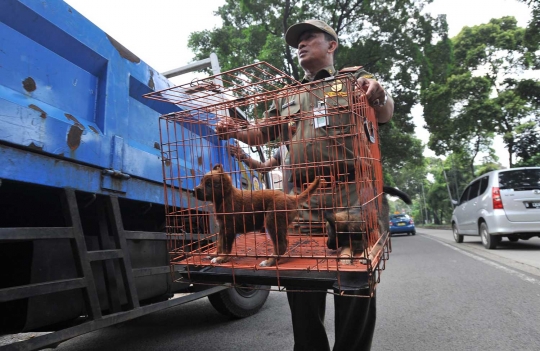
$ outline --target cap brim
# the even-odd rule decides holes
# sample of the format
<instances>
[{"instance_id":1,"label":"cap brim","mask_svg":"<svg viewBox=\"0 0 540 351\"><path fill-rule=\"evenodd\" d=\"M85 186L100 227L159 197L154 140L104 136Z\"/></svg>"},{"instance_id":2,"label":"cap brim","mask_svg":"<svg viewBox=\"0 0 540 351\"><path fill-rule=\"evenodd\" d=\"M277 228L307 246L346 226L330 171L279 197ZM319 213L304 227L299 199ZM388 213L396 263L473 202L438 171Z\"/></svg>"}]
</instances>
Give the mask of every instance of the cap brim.
<instances>
[{"instance_id":1,"label":"cap brim","mask_svg":"<svg viewBox=\"0 0 540 351\"><path fill-rule=\"evenodd\" d=\"M299 23L290 27L287 31L285 35L285 40L288 45L294 48L298 48L298 40L301 34L308 30L314 30L314 29L321 32L325 32L316 26L308 23Z\"/></svg>"}]
</instances>

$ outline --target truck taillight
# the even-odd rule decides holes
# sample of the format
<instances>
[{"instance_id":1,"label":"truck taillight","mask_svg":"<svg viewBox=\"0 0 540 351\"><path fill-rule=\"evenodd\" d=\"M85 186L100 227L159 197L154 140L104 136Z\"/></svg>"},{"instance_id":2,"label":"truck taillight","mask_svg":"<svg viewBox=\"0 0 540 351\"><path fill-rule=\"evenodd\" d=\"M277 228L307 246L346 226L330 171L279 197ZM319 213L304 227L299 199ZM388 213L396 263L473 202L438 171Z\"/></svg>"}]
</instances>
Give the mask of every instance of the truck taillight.
<instances>
[{"instance_id":1,"label":"truck taillight","mask_svg":"<svg viewBox=\"0 0 540 351\"><path fill-rule=\"evenodd\" d=\"M391 221L389 221L389 225L392 226L393 224L393 222Z\"/></svg>"},{"instance_id":2,"label":"truck taillight","mask_svg":"<svg viewBox=\"0 0 540 351\"><path fill-rule=\"evenodd\" d=\"M414 220L412 219L411 218L409 224L412 224L410 225L414 224Z\"/></svg>"},{"instance_id":3,"label":"truck taillight","mask_svg":"<svg viewBox=\"0 0 540 351\"><path fill-rule=\"evenodd\" d=\"M497 187L493 187L492 189L492 193L493 209L504 209L500 193L500 189Z\"/></svg>"}]
</instances>

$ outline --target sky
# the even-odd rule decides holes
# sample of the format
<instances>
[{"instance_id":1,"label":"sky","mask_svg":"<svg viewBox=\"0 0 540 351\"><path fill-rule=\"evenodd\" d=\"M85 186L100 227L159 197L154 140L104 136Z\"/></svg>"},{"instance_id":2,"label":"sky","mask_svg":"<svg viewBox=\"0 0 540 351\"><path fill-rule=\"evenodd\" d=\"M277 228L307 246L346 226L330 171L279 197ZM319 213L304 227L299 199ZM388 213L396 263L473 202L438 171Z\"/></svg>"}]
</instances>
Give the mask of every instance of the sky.
<instances>
[{"instance_id":1,"label":"sky","mask_svg":"<svg viewBox=\"0 0 540 351\"><path fill-rule=\"evenodd\" d=\"M187 46L188 38L190 33L221 26L221 19L213 14L226 0L201 0L197 1L185 0L64 0L71 6L159 72L164 72L184 65L192 61L194 55ZM528 6L515 0L436 0L426 7L426 11L434 14L447 14L450 38L457 35L464 26L472 26L486 23L492 18L499 18L505 16L515 16L520 26L525 27L531 16ZM417 106L413 111L413 120L416 125L416 134L425 144L430 134L423 128L424 122L421 106ZM503 165L508 165L508 153L500 146L497 153ZM181 84L192 80L194 75L172 78L174 84ZM501 140L496 140L494 145L502 145ZM426 156L435 155L426 149Z\"/></svg>"}]
</instances>

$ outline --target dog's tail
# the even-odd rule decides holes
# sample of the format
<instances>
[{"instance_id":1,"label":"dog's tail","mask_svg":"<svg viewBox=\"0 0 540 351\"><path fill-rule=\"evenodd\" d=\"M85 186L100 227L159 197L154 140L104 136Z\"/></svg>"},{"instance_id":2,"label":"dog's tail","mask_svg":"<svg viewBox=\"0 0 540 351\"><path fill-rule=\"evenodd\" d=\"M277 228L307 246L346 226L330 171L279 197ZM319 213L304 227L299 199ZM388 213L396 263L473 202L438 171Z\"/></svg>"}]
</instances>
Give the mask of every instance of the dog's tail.
<instances>
[{"instance_id":1,"label":"dog's tail","mask_svg":"<svg viewBox=\"0 0 540 351\"><path fill-rule=\"evenodd\" d=\"M311 194L319 187L320 182L320 178L316 177L314 181L307 187L307 189L302 192L298 195L296 197L296 201L297 199L298 203L302 203L306 201Z\"/></svg>"},{"instance_id":2,"label":"dog's tail","mask_svg":"<svg viewBox=\"0 0 540 351\"><path fill-rule=\"evenodd\" d=\"M410 198L407 194L393 187L385 186L383 186L383 192L389 195L398 197L406 203L406 204L411 205L412 203L411 199Z\"/></svg>"}]
</instances>

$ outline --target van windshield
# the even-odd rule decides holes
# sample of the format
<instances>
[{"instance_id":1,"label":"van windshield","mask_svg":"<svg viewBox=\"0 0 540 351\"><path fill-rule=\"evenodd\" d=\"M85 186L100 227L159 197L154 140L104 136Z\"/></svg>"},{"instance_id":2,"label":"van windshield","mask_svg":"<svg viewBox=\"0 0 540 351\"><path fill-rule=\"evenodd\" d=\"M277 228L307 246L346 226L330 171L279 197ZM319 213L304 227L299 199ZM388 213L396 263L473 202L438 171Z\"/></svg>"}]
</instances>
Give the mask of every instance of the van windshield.
<instances>
[{"instance_id":1,"label":"van windshield","mask_svg":"<svg viewBox=\"0 0 540 351\"><path fill-rule=\"evenodd\" d=\"M540 189L540 169L524 169L522 170L518 170L502 172L499 173L499 189L529 190Z\"/></svg>"}]
</instances>

